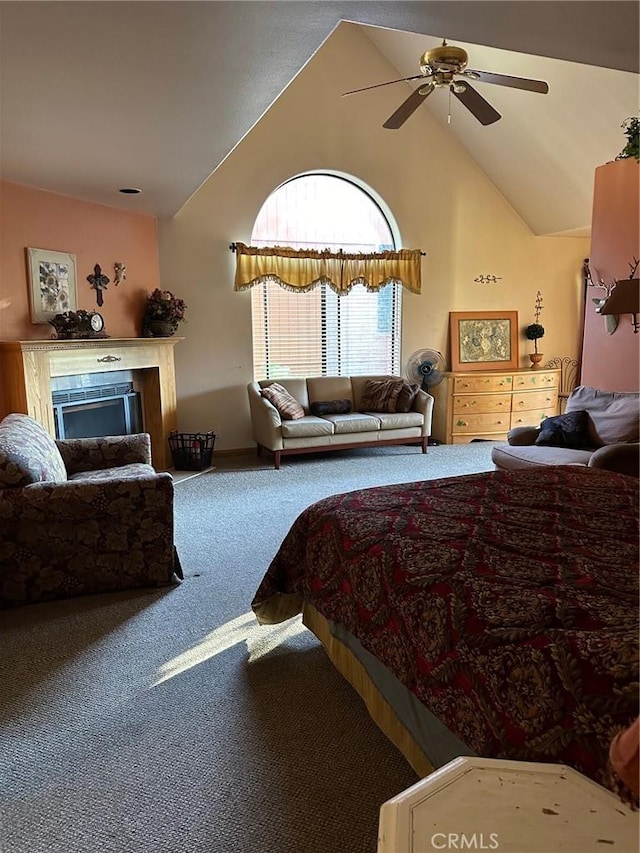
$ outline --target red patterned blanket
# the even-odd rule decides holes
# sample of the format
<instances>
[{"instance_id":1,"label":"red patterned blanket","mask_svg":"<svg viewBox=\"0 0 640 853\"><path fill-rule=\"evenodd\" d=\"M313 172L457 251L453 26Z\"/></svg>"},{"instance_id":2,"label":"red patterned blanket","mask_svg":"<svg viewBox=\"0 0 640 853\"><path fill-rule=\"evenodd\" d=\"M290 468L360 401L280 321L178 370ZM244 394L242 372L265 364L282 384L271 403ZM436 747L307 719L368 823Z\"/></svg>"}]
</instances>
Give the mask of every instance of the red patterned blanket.
<instances>
[{"instance_id":1,"label":"red patterned blanket","mask_svg":"<svg viewBox=\"0 0 640 853\"><path fill-rule=\"evenodd\" d=\"M600 470L566 466L529 471L503 471L362 490L333 496L308 507L291 527L251 603L260 622L280 621L297 613L306 599L326 618L342 624L464 742L481 756L566 763L601 782L612 735L638 715L638 480Z\"/></svg>"}]
</instances>

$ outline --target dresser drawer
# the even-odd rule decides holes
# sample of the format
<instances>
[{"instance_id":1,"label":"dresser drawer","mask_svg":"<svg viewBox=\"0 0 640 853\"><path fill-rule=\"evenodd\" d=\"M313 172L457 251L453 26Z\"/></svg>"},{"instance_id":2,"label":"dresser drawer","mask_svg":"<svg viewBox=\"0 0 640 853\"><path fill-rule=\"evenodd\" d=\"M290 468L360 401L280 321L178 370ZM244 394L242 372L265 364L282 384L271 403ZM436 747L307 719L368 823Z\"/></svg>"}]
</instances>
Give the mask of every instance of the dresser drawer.
<instances>
[{"instance_id":1,"label":"dresser drawer","mask_svg":"<svg viewBox=\"0 0 640 853\"><path fill-rule=\"evenodd\" d=\"M503 414L497 413L458 415L453 415L452 434L464 434L469 433L473 434L498 433L507 431L510 427L510 415L508 411Z\"/></svg>"},{"instance_id":2,"label":"dresser drawer","mask_svg":"<svg viewBox=\"0 0 640 853\"><path fill-rule=\"evenodd\" d=\"M524 392L517 392L513 394L513 402L511 410L513 412L523 411L542 408L546 409L551 408L555 408L557 404L557 392L553 389L549 390Z\"/></svg>"},{"instance_id":3,"label":"dresser drawer","mask_svg":"<svg viewBox=\"0 0 640 853\"><path fill-rule=\"evenodd\" d=\"M543 419L556 415L556 407L551 408L530 410L518 413L514 411L511 415L511 421L510 428L525 426L533 426L538 427Z\"/></svg>"},{"instance_id":4,"label":"dresser drawer","mask_svg":"<svg viewBox=\"0 0 640 853\"><path fill-rule=\"evenodd\" d=\"M453 434L451 438L451 444L467 444L474 440L491 441L506 441L507 437L507 432L500 433L492 432L490 434L484 433L475 433Z\"/></svg>"},{"instance_id":5,"label":"dresser drawer","mask_svg":"<svg viewBox=\"0 0 640 853\"><path fill-rule=\"evenodd\" d=\"M478 395L470 394L454 395L453 400L453 410L454 414L476 414L500 412L509 412L511 409L511 394L482 394Z\"/></svg>"},{"instance_id":6,"label":"dresser drawer","mask_svg":"<svg viewBox=\"0 0 640 853\"><path fill-rule=\"evenodd\" d=\"M503 390L508 391L512 390L513 379L511 375L500 374L496 375L481 374L477 376L458 376L454 377L453 390L454 394L465 393L473 393L499 391Z\"/></svg>"},{"instance_id":7,"label":"dresser drawer","mask_svg":"<svg viewBox=\"0 0 640 853\"><path fill-rule=\"evenodd\" d=\"M531 372L515 374L513 385L514 390L531 389L558 388L558 381L559 371L555 370L551 371L529 370Z\"/></svg>"}]
</instances>

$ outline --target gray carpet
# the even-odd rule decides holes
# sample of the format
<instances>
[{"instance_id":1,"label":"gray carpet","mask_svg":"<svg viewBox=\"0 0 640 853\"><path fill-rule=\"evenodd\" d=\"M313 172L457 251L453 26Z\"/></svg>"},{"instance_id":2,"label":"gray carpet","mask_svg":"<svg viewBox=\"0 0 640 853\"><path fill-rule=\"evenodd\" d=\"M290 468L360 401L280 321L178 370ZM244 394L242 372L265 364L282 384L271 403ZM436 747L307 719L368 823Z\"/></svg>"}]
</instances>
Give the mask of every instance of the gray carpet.
<instances>
[{"instance_id":1,"label":"gray carpet","mask_svg":"<svg viewBox=\"0 0 640 853\"><path fill-rule=\"evenodd\" d=\"M269 628L258 627L249 611L252 595L290 525L304 507L326 495L356 488L490 470L490 443L430 448L426 457L414 448L360 450L287 459L279 471L248 456L216 460L216 469L176 485L176 538L186 578L180 586L159 591L126 592L29 606L0 612L0 850L4 853L279 853L375 853L379 805L417 780L412 770L371 721L359 698L328 662L316 639L296 620Z\"/></svg>"}]
</instances>

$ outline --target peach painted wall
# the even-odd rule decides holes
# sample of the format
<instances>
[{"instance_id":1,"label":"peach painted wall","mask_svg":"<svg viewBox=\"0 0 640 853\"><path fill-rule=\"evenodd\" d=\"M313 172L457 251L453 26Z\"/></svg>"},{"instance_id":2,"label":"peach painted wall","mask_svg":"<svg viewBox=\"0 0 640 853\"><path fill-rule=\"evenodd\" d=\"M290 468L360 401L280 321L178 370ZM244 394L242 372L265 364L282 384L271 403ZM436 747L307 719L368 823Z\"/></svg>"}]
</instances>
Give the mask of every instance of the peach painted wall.
<instances>
[{"instance_id":1,"label":"peach painted wall","mask_svg":"<svg viewBox=\"0 0 640 853\"><path fill-rule=\"evenodd\" d=\"M0 185L0 340L50 339L53 329L47 324L32 324L30 317L26 252L27 247L67 252L77 255L77 309L99 310L105 320L105 331L112 337L136 337L140 335L146 293L160 285L156 218L148 215L121 210L3 181ZM103 273L112 280L104 292L104 304L100 309L96 302L96 293L86 280L96 263L100 263ZM115 288L113 282L115 261L126 265L126 280Z\"/></svg>"},{"instance_id":2,"label":"peach painted wall","mask_svg":"<svg viewBox=\"0 0 640 853\"><path fill-rule=\"evenodd\" d=\"M639 220L640 166L634 158L628 158L597 167L595 175L590 261L592 278L601 278L607 283L629 277L629 263L640 257L640 225ZM581 383L603 389L621 391L640 391L640 333L634 334L631 325L631 314L619 315L618 327L612 335L606 334L604 317L596 314L592 297L604 297L602 288L588 287L585 314Z\"/></svg>"}]
</instances>

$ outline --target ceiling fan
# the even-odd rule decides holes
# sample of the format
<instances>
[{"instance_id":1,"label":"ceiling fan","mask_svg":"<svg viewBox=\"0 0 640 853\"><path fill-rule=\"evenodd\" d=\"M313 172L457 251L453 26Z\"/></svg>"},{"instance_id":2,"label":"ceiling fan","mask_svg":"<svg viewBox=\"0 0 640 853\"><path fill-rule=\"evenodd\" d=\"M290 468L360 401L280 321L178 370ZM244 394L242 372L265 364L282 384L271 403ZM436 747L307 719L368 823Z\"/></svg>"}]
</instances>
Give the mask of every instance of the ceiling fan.
<instances>
[{"instance_id":1,"label":"ceiling fan","mask_svg":"<svg viewBox=\"0 0 640 853\"><path fill-rule=\"evenodd\" d=\"M501 116L482 95L472 87L470 81L496 84L543 94L547 93L549 88L547 82L482 71L467 69L468 55L466 51L443 40L442 45L426 51L420 59L420 74L362 88L343 93L345 95L354 94L394 83L415 80L424 78L424 83L410 95L382 126L388 129L398 129L436 88L447 88L475 117L482 125L488 125L499 120Z\"/></svg>"}]
</instances>

